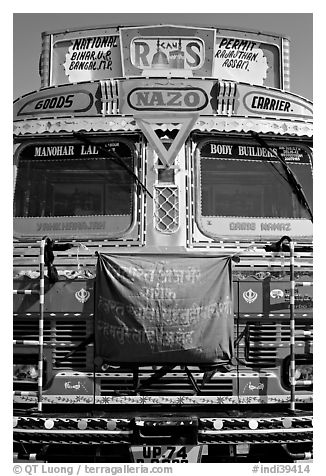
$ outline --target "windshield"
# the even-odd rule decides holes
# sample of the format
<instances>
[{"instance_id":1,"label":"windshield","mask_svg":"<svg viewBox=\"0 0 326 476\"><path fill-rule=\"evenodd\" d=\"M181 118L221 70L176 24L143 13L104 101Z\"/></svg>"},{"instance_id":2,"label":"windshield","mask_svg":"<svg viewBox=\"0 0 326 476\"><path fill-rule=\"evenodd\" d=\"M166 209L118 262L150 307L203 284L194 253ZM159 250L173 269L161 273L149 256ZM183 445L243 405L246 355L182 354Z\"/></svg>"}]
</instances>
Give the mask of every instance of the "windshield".
<instances>
[{"instance_id":1,"label":"windshield","mask_svg":"<svg viewBox=\"0 0 326 476\"><path fill-rule=\"evenodd\" d=\"M14 216L18 218L37 218L37 229L43 222L51 223L50 218L54 219L53 223L63 223L62 229L70 229L64 226L67 217L86 217L90 220L84 221L85 229L96 229L89 223L94 223L94 219L105 228L104 222L100 217L110 217L114 230L121 232L125 231L131 224L133 212L133 201L134 181L131 175L114 159L101 156L95 145L89 146L78 143L45 144L29 145L23 149L19 157L14 202ZM133 171L133 152L130 146L120 141L106 141L106 145L120 157L129 168Z\"/></svg>"},{"instance_id":2,"label":"windshield","mask_svg":"<svg viewBox=\"0 0 326 476\"><path fill-rule=\"evenodd\" d=\"M200 217L223 217L260 218L276 220L310 219L309 213L299 200L288 181L284 169L273 153L264 148L250 143L239 143L208 141L198 147L200 151L199 169L200 185L200 199L198 206ZM282 156L297 178L304 190L310 205L312 209L312 176L311 163L308 149L303 147L284 145L271 145L272 150ZM251 222L251 228L257 230L256 222Z\"/></svg>"}]
</instances>

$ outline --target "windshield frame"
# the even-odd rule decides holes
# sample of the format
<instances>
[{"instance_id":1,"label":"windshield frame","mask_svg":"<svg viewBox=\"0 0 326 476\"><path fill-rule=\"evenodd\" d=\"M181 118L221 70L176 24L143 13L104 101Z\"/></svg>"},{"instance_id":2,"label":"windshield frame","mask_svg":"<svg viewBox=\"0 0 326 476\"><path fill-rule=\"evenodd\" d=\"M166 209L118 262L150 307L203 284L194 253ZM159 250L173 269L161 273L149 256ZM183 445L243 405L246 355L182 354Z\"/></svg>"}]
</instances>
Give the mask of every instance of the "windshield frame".
<instances>
[{"instance_id":1,"label":"windshield frame","mask_svg":"<svg viewBox=\"0 0 326 476\"><path fill-rule=\"evenodd\" d=\"M135 239L135 241L139 241L139 231L136 225L140 223L140 215L139 211L140 203L140 195L137 185L134 180L130 177L131 187L131 213L129 217L128 225L117 231L110 231L112 228L114 215L100 215L41 217L13 217L13 223L14 237L28 239L33 239L47 235L53 238L72 239L109 239L116 240L126 237ZM61 137L44 138L34 137L19 144L14 154L14 188L13 201L15 198L19 163L21 155L27 147L62 146L81 145L80 141L72 137ZM96 144L103 145L109 143L121 142L129 148L132 165L132 170L136 175L141 173L141 166L140 161L141 155L138 151L136 145L140 140L139 136L126 138L119 135L107 136L92 136L91 139L96 146ZM121 167L118 163L117 167Z\"/></svg>"},{"instance_id":2,"label":"windshield frame","mask_svg":"<svg viewBox=\"0 0 326 476\"><path fill-rule=\"evenodd\" d=\"M254 139L246 137L219 136L215 135L208 138L206 134L205 137L196 137L196 145L194 155L194 169L195 173L194 184L195 220L200 233L209 238L216 239L238 239L242 240L263 239L268 239L284 235L288 235L304 239L311 239L312 235L312 224L309 218L245 217L240 215L228 216L206 216L201 214L202 208L201 169L202 149L209 143L215 143L229 145L259 146ZM271 148L284 146L302 148L307 154L312 175L312 149L300 140L294 137L287 140L283 138L274 137L264 138ZM272 163L277 163L276 157ZM287 185L291 188L290 184Z\"/></svg>"}]
</instances>

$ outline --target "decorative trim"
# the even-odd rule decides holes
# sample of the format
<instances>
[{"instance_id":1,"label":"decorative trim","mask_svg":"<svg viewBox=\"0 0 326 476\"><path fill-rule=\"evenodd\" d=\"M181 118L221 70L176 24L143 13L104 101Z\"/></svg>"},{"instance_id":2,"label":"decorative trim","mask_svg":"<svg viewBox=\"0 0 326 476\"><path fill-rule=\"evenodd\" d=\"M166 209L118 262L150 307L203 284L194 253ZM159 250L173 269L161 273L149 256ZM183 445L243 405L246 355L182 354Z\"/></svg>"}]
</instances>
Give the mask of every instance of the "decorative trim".
<instances>
[{"instance_id":1,"label":"decorative trim","mask_svg":"<svg viewBox=\"0 0 326 476\"><path fill-rule=\"evenodd\" d=\"M202 131L237 132L249 132L253 131L259 133L271 133L283 135L287 134L301 136L307 136L311 137L313 134L313 128L312 123L304 122L288 121L265 119L259 119L244 117L232 117L228 118L218 117L200 117L200 118L195 125L196 128Z\"/></svg>"},{"instance_id":2,"label":"decorative trim","mask_svg":"<svg viewBox=\"0 0 326 476\"><path fill-rule=\"evenodd\" d=\"M14 122L14 134L18 135L63 132L74 132L82 130L89 132L92 131L96 131L115 132L119 130L125 131L125 132L138 130L136 123L133 117L82 118L78 117L72 117L68 118L53 118L21 121Z\"/></svg>"},{"instance_id":3,"label":"decorative trim","mask_svg":"<svg viewBox=\"0 0 326 476\"><path fill-rule=\"evenodd\" d=\"M216 98L217 104L217 111L219 115L232 115L235 107L237 94L237 83L233 81L226 81L218 80L218 94Z\"/></svg>"},{"instance_id":4,"label":"decorative trim","mask_svg":"<svg viewBox=\"0 0 326 476\"><path fill-rule=\"evenodd\" d=\"M21 121L14 122L14 134L18 135L50 133L85 131L98 131L111 132L122 131L126 132L140 130L133 116L114 116L116 117L98 118L83 118L79 117L61 118L52 118ZM260 119L245 117L229 117L201 116L191 130L227 132L248 132L253 131L259 133L271 133L283 135L292 135L313 137L313 126L311 122L288 121L277 119ZM179 128L172 124L161 124L160 129L165 130Z\"/></svg>"},{"instance_id":5,"label":"decorative trim","mask_svg":"<svg viewBox=\"0 0 326 476\"><path fill-rule=\"evenodd\" d=\"M290 46L289 42L290 41L283 37L282 41L283 61L283 89L287 91L290 91Z\"/></svg>"},{"instance_id":6,"label":"decorative trim","mask_svg":"<svg viewBox=\"0 0 326 476\"><path fill-rule=\"evenodd\" d=\"M14 431L24 432L33 431L40 433L51 432L49 433L68 432L73 431L77 433L128 433L133 420L133 417L125 418L93 418L95 417L77 418L65 417L65 418L37 416L32 417L24 416L14 416L13 421L13 425ZM312 415L307 414L303 416L292 418L288 416L270 417L256 417L234 418L224 417L222 411L219 417L198 418L200 424L199 431L202 433L220 433L227 434L231 432L233 433L240 429L243 431L254 430L263 426L266 431L277 431L287 429L291 431L292 424L296 423L296 428L292 428L292 431L311 431L313 419ZM150 422L150 416L145 419ZM297 426L304 425L304 428ZM215 432L211 432L214 427ZM60 429L56 428L60 425ZM258 424L251 424L254 422Z\"/></svg>"},{"instance_id":7,"label":"decorative trim","mask_svg":"<svg viewBox=\"0 0 326 476\"><path fill-rule=\"evenodd\" d=\"M42 400L42 404L94 404L94 399L93 395L44 395L43 393ZM30 396L26 395L14 395L14 403L37 403L37 397Z\"/></svg>"},{"instance_id":8,"label":"decorative trim","mask_svg":"<svg viewBox=\"0 0 326 476\"><path fill-rule=\"evenodd\" d=\"M290 403L290 395L250 396L183 396L157 396L145 395L141 396L137 395L125 396L101 396L73 395L43 395L42 400L42 404L94 404L101 405L105 404L116 405L135 405L140 404L153 405L157 404L164 405L195 405L226 404L263 404L268 403L273 404ZM14 395L14 403L36 403L38 398L26 395ZM313 400L312 395L296 395L296 403L312 403Z\"/></svg>"},{"instance_id":9,"label":"decorative trim","mask_svg":"<svg viewBox=\"0 0 326 476\"><path fill-rule=\"evenodd\" d=\"M108 80L100 81L102 97L102 116L109 115L116 115L119 111L119 81L112 79Z\"/></svg>"},{"instance_id":10,"label":"decorative trim","mask_svg":"<svg viewBox=\"0 0 326 476\"><path fill-rule=\"evenodd\" d=\"M175 233L179 228L179 190L178 186L172 184L164 186L164 185L155 186L155 209L154 213L155 219L155 227L158 231L162 233L167 234Z\"/></svg>"}]
</instances>

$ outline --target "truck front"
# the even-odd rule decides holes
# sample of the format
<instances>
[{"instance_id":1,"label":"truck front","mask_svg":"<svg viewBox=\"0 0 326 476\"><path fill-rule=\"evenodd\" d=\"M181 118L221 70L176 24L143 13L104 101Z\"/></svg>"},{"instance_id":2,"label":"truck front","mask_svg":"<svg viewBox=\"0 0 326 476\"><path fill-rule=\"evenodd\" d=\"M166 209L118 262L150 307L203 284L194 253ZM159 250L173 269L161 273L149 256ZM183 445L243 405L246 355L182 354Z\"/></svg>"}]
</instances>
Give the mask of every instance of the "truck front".
<instances>
[{"instance_id":1,"label":"truck front","mask_svg":"<svg viewBox=\"0 0 326 476\"><path fill-rule=\"evenodd\" d=\"M275 35L224 29L161 25L74 30L44 34L41 67L42 88L14 102L14 451L16 459L63 462L193 462L290 461L312 458L312 104L289 91L288 41Z\"/></svg>"}]
</instances>

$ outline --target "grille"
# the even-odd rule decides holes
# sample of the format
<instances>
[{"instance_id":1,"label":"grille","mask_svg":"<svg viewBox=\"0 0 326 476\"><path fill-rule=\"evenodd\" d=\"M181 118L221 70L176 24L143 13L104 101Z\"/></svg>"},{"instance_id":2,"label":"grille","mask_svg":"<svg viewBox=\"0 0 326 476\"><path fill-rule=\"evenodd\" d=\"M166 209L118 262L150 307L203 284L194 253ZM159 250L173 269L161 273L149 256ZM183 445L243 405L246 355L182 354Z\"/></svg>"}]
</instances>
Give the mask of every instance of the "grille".
<instances>
[{"instance_id":1,"label":"grille","mask_svg":"<svg viewBox=\"0 0 326 476\"><path fill-rule=\"evenodd\" d=\"M155 213L156 229L163 233L172 233L178 230L179 224L179 200L178 187L174 186L167 187L155 187L156 199L156 209Z\"/></svg>"},{"instance_id":2,"label":"grille","mask_svg":"<svg viewBox=\"0 0 326 476\"><path fill-rule=\"evenodd\" d=\"M247 362L253 365L262 366L270 365L275 366L280 355L281 349L288 349L290 344L290 328L289 324L280 323L268 324L263 324L259 322L248 324L246 337L246 358ZM303 345L311 342L312 338L309 336L304 336L302 337L295 337L296 345ZM312 330L312 326L308 324L296 324L296 331Z\"/></svg>"},{"instance_id":3,"label":"grille","mask_svg":"<svg viewBox=\"0 0 326 476\"><path fill-rule=\"evenodd\" d=\"M185 372L177 369L168 373L158 381L147 387L142 388L141 392L148 394L175 395L192 395L194 390ZM133 383L133 374L129 372L120 372L106 373L105 378L101 378L100 385L101 396L115 395L117 391L131 391L135 390ZM191 372L198 386L201 390L201 395L212 395L229 396L233 394L233 383L232 378L226 378L217 373L204 387L202 387L203 377L203 372L199 373L198 369ZM139 383L142 384L155 372L151 369L141 369L139 373Z\"/></svg>"},{"instance_id":4,"label":"grille","mask_svg":"<svg viewBox=\"0 0 326 476\"><path fill-rule=\"evenodd\" d=\"M14 340L20 340L33 341L38 340L38 333L39 325L37 319L27 319L29 320L23 319L25 320L15 320L14 325L13 332L13 336ZM49 321L44 321L44 342L50 342L51 336L51 325Z\"/></svg>"},{"instance_id":5,"label":"grille","mask_svg":"<svg viewBox=\"0 0 326 476\"><path fill-rule=\"evenodd\" d=\"M86 371L93 371L93 347L89 346L78 351L65 360L65 356L72 351L88 336L93 333L93 319L84 319L79 317L75 319L45 319L44 326L44 342L52 344L49 350L52 358L52 365L54 369L62 369ZM255 367L275 367L279 364L278 360L283 359L285 354L289 354L290 332L290 324L274 323L251 322L246 324L245 338L239 342L239 357L245 360L248 365ZM186 374L181 371L171 372L146 389L147 392L167 392L168 394L191 393L193 389ZM121 369L120 373L110 374L101 380L101 395L109 395L119 388L131 390L133 386L133 375ZM33 341L38 340L38 318L19 318L14 321L13 339L20 340ZM216 377L204 386L204 394L232 395L232 380ZM306 336L304 337L296 337L296 345L303 346L307 349L312 345L312 337ZM140 383L149 378L153 371L140 369ZM297 331L311 330L311 324L300 323L295 326ZM194 373L197 385L201 388L203 373ZM239 333L245 328L240 326Z\"/></svg>"},{"instance_id":6,"label":"grille","mask_svg":"<svg viewBox=\"0 0 326 476\"><path fill-rule=\"evenodd\" d=\"M52 364L54 368L61 369L87 370L92 368L93 347L88 347L79 351L67 359L64 359L65 355L74 350L92 331L92 322L79 318L74 320L70 319L45 319L44 324L44 344L51 344ZM25 340L27 341L38 340L38 319L26 319L15 320L13 334L15 340Z\"/></svg>"}]
</instances>

